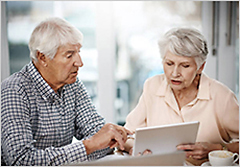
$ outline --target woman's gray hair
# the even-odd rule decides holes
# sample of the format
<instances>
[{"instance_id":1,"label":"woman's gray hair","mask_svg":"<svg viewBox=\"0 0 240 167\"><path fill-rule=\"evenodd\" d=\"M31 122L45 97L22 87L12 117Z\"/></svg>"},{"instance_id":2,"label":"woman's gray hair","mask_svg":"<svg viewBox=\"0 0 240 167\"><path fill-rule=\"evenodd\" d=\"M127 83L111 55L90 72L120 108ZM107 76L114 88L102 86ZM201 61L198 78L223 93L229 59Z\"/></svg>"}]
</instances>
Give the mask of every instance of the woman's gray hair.
<instances>
[{"instance_id":1,"label":"woman's gray hair","mask_svg":"<svg viewBox=\"0 0 240 167\"><path fill-rule=\"evenodd\" d=\"M201 65L205 62L207 57L208 51L207 43L204 37L198 30L191 28L173 28L164 35L163 39L159 41L159 46L162 59L164 59L166 52L169 51L174 54L177 55L181 56L194 57L196 63L198 68L199 69Z\"/></svg>"},{"instance_id":2,"label":"woman's gray hair","mask_svg":"<svg viewBox=\"0 0 240 167\"><path fill-rule=\"evenodd\" d=\"M41 22L34 30L31 35L30 40L28 46L29 46L30 54L31 59L37 61L37 54L36 56L37 51L38 51L49 57L51 59L53 59L59 47L64 45L67 44L80 44L82 45L83 38L83 34L75 27L65 20L60 18L54 17Z\"/></svg>"}]
</instances>

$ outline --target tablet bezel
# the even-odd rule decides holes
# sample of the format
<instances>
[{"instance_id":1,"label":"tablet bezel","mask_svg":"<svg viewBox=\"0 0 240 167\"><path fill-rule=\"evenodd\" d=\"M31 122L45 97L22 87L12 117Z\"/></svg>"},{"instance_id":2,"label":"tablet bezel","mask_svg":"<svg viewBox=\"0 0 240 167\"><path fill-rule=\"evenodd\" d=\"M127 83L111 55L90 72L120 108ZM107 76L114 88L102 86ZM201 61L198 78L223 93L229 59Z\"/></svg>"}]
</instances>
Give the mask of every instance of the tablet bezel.
<instances>
[{"instance_id":1,"label":"tablet bezel","mask_svg":"<svg viewBox=\"0 0 240 167\"><path fill-rule=\"evenodd\" d=\"M159 126L155 126L139 128L136 129L134 144L133 151L133 155L135 156L147 149L151 150L153 154L160 154L169 153L177 151L176 145L182 144L195 143L199 127L199 121L194 121L192 122L188 122L172 124L163 125Z\"/></svg>"}]
</instances>

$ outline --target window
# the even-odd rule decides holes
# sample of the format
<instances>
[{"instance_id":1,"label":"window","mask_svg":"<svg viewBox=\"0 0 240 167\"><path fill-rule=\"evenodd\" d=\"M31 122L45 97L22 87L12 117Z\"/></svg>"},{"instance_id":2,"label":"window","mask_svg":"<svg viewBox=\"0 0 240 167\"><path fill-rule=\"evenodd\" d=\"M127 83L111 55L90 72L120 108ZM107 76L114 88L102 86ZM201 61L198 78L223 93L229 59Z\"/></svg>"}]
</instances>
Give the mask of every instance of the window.
<instances>
[{"instance_id":1,"label":"window","mask_svg":"<svg viewBox=\"0 0 240 167\"><path fill-rule=\"evenodd\" d=\"M123 125L127 115L136 105L142 92L143 85L146 79L157 74L163 73L162 64L158 47L158 40L165 32L174 27L181 26L190 26L198 29L206 34L208 42L211 42L212 18L212 2L198 1L98 1L100 2L92 1L6 1L7 10L8 28L8 36L10 59L10 70L11 74L19 70L30 61L28 46L28 41L33 30L38 23L48 17L53 16L63 17L82 31L84 35L83 47L81 53L84 65L79 72L79 77L85 85L92 99L98 110L105 118L111 115L106 121L117 123ZM235 69L238 73L234 73L235 78L232 82L236 94L238 97L239 87L239 22L238 14L233 26L237 38L234 38L235 42ZM227 83L226 77L216 70L218 65L215 57L210 54L207 69L205 66L205 71L214 75L216 79L219 75ZM219 65L222 69L227 68L224 53L221 60L223 64ZM239 13L238 1L236 7ZM208 50L212 50L211 43ZM109 69L104 67L114 66ZM221 5L227 2L219 2ZM223 26L217 26L221 28L226 28ZM229 63L234 63L230 59ZM102 78L103 74L107 77ZM224 30L221 35L224 36ZM114 107L105 107L111 105ZM226 25L223 20L223 25ZM112 96L105 96L110 94Z\"/></svg>"},{"instance_id":2,"label":"window","mask_svg":"<svg viewBox=\"0 0 240 167\"><path fill-rule=\"evenodd\" d=\"M143 85L146 79L157 74L163 73L163 69L158 46L158 41L163 34L170 29L177 26L191 26L200 30L202 29L201 7L201 2L197 1L137 1L132 2L114 2L115 15L115 24L117 36L117 43L116 41L117 49L116 65L117 91L115 104L116 110L116 118L118 124L124 124L127 115L136 105L142 92Z\"/></svg>"},{"instance_id":3,"label":"window","mask_svg":"<svg viewBox=\"0 0 240 167\"><path fill-rule=\"evenodd\" d=\"M8 30L8 34L10 65L10 72L11 74L18 71L26 64L30 61L28 43L31 33L36 26L39 23L46 18L55 16L62 17L77 27L84 35L83 47L81 51L81 54L84 64L83 68L81 68L78 76L84 83L87 88L90 95L94 103L97 99L97 83L98 76L97 67L97 52L95 40L95 22L94 3L90 2L86 2L50 1L7 1L6 3L8 24L7 22Z\"/></svg>"}]
</instances>

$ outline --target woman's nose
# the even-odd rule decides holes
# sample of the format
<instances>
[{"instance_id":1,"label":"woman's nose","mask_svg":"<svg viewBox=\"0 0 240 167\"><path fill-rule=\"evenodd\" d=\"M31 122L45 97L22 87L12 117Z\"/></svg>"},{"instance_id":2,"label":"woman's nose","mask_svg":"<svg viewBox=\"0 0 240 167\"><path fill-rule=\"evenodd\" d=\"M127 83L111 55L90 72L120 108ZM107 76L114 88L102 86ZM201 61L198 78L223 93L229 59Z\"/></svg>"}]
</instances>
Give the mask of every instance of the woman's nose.
<instances>
[{"instance_id":1,"label":"woman's nose","mask_svg":"<svg viewBox=\"0 0 240 167\"><path fill-rule=\"evenodd\" d=\"M178 67L174 67L173 71L172 72L172 76L175 77L179 76L180 75Z\"/></svg>"}]
</instances>

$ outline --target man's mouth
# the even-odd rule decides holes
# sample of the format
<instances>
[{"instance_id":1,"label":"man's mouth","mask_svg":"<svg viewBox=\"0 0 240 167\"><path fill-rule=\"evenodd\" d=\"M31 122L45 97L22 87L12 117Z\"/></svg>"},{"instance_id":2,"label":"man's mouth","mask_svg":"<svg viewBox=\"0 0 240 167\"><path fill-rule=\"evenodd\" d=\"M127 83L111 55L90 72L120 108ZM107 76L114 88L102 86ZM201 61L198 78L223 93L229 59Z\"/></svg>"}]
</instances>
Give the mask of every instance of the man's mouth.
<instances>
[{"instance_id":1,"label":"man's mouth","mask_svg":"<svg viewBox=\"0 0 240 167\"><path fill-rule=\"evenodd\" d=\"M70 74L77 75L78 73L78 71L75 71Z\"/></svg>"}]
</instances>

